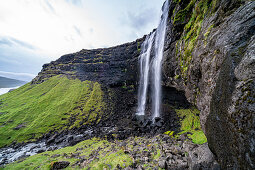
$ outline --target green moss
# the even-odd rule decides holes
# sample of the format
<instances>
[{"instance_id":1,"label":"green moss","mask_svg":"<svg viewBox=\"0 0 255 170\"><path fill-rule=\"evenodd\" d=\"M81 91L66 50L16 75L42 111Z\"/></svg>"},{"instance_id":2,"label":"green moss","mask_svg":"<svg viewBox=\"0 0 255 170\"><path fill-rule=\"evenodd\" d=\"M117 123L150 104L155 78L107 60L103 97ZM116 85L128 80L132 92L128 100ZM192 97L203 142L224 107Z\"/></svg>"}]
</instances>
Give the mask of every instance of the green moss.
<instances>
[{"instance_id":1,"label":"green moss","mask_svg":"<svg viewBox=\"0 0 255 170\"><path fill-rule=\"evenodd\" d=\"M178 11L174 18L174 23L185 20L185 18L190 18L188 22L184 27L184 30L181 38L181 42L179 41L176 45L176 54L179 55L179 60L182 76L186 82L187 80L187 73L188 67L192 59L192 53L196 45L197 40L201 31L202 23L206 14L207 14L208 10L211 5L210 1L208 0L202 0L198 1L194 0L191 0L190 2L185 9ZM210 33L206 34L207 35Z\"/></svg>"},{"instance_id":2,"label":"green moss","mask_svg":"<svg viewBox=\"0 0 255 170\"><path fill-rule=\"evenodd\" d=\"M155 155L153 155L153 160L158 160L160 156L160 151L161 150L157 149L157 154Z\"/></svg>"},{"instance_id":3,"label":"green moss","mask_svg":"<svg viewBox=\"0 0 255 170\"><path fill-rule=\"evenodd\" d=\"M91 123L93 121L100 120L104 106L103 97L102 99L103 93L101 89L100 84L88 81L81 82L79 79L71 80L63 76L55 76L40 84L34 85L27 84L9 93L0 96L0 100L4 104L0 107L0 111L7 114L0 114L0 147L11 144L13 142L21 142L32 141L51 131L59 131L70 127L80 126L80 122L85 121L81 124ZM22 128L15 130L14 128L20 125L24 125ZM73 123L68 121L70 117L75 118Z\"/></svg>"},{"instance_id":4,"label":"green moss","mask_svg":"<svg viewBox=\"0 0 255 170\"><path fill-rule=\"evenodd\" d=\"M172 137L177 138L182 134L186 133L190 133L188 135L191 139L193 143L198 144L202 144L207 142L207 139L203 132L201 128L199 116L199 110L195 109L177 109L176 112L180 119L181 128L180 129L181 131L177 134L175 136L175 132L171 131L165 132L165 134L167 134Z\"/></svg>"},{"instance_id":5,"label":"green moss","mask_svg":"<svg viewBox=\"0 0 255 170\"><path fill-rule=\"evenodd\" d=\"M141 42L138 41L137 44L137 49L140 54L141 51Z\"/></svg>"},{"instance_id":6,"label":"green moss","mask_svg":"<svg viewBox=\"0 0 255 170\"><path fill-rule=\"evenodd\" d=\"M208 29L206 33L204 35L206 41L208 37L208 35L209 35L211 31L214 26L214 24L212 24Z\"/></svg>"},{"instance_id":7,"label":"green moss","mask_svg":"<svg viewBox=\"0 0 255 170\"><path fill-rule=\"evenodd\" d=\"M200 124L199 116L198 116L200 112L196 109L178 109L180 110L176 110L176 111L178 115L182 120L181 121L181 130L184 131L188 131L194 129L201 129Z\"/></svg>"},{"instance_id":8,"label":"green moss","mask_svg":"<svg viewBox=\"0 0 255 170\"><path fill-rule=\"evenodd\" d=\"M174 131L166 131L168 132L163 133L172 137L174 137Z\"/></svg>"},{"instance_id":9,"label":"green moss","mask_svg":"<svg viewBox=\"0 0 255 170\"><path fill-rule=\"evenodd\" d=\"M180 77L180 75L175 75L174 79L179 79Z\"/></svg>"},{"instance_id":10,"label":"green moss","mask_svg":"<svg viewBox=\"0 0 255 170\"><path fill-rule=\"evenodd\" d=\"M193 134L191 136L193 143L198 144L202 144L207 142L207 138L206 137L202 130L198 131L193 132Z\"/></svg>"},{"instance_id":11,"label":"green moss","mask_svg":"<svg viewBox=\"0 0 255 170\"><path fill-rule=\"evenodd\" d=\"M85 168L98 169L102 169L104 167L109 169L109 164L112 168L116 168L118 164L123 168L127 167L133 163L132 159L129 155L125 154L123 150L119 147L115 145L115 151L111 151L112 144L106 140L102 140L96 138L84 141L74 146L61 149L53 151L49 151L26 158L23 162L16 162L8 165L4 168L7 169L49 169L52 162L59 161L68 161L71 163L67 169L79 169L80 167L74 164L79 161L79 157L83 157L87 160L97 153L97 159L91 159L94 161L88 163ZM51 156L59 154L59 157L54 158ZM80 155L77 157L71 155L75 154ZM98 150L102 147L103 149Z\"/></svg>"},{"instance_id":12,"label":"green moss","mask_svg":"<svg viewBox=\"0 0 255 170\"><path fill-rule=\"evenodd\" d=\"M189 4L188 3L187 7L182 10L178 11L174 17L174 21L173 24L176 24L178 22L182 22L187 18L195 4L196 0L191 0ZM177 1L179 0L174 1L177 3L180 3L181 1L182 0Z\"/></svg>"}]
</instances>

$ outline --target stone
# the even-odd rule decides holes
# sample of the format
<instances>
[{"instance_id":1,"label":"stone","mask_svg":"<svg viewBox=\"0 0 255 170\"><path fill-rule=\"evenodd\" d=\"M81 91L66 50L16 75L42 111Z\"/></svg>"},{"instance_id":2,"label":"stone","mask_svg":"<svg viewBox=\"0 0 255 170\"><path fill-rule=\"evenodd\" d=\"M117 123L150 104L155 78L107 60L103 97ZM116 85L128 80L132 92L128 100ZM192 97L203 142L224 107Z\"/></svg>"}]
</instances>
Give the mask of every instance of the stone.
<instances>
[{"instance_id":1,"label":"stone","mask_svg":"<svg viewBox=\"0 0 255 170\"><path fill-rule=\"evenodd\" d=\"M208 147L208 144L206 143L202 145L201 145L193 150L189 152L188 162L189 168L193 170L208 169L212 169L218 165L217 161L215 160L214 156Z\"/></svg>"},{"instance_id":2,"label":"stone","mask_svg":"<svg viewBox=\"0 0 255 170\"><path fill-rule=\"evenodd\" d=\"M52 162L51 165L51 170L54 170L63 169L69 166L70 162L66 161L60 161L58 162Z\"/></svg>"},{"instance_id":3,"label":"stone","mask_svg":"<svg viewBox=\"0 0 255 170\"><path fill-rule=\"evenodd\" d=\"M166 169L167 165L166 160L159 160L158 164L160 168Z\"/></svg>"},{"instance_id":4,"label":"stone","mask_svg":"<svg viewBox=\"0 0 255 170\"><path fill-rule=\"evenodd\" d=\"M18 130L27 126L25 124L21 124L19 125L12 129L17 130Z\"/></svg>"}]
</instances>

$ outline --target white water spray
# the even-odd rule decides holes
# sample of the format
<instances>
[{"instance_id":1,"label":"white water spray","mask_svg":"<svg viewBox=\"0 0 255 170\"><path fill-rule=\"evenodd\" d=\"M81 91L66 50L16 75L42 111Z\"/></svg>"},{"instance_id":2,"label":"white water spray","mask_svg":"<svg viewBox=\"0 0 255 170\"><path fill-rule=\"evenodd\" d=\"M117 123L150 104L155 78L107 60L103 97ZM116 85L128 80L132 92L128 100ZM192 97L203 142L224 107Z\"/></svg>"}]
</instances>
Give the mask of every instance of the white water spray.
<instances>
[{"instance_id":1,"label":"white water spray","mask_svg":"<svg viewBox=\"0 0 255 170\"><path fill-rule=\"evenodd\" d=\"M165 4L164 4L162 17L160 21L160 23L157 29L155 41L155 57L153 63L153 101L152 99L153 105L153 118L158 117L160 117L160 113L161 97L161 69L163 56L165 37L166 29L166 25L168 17L168 9L169 7L168 0L167 0Z\"/></svg>"},{"instance_id":2,"label":"white water spray","mask_svg":"<svg viewBox=\"0 0 255 170\"><path fill-rule=\"evenodd\" d=\"M137 115L144 115L145 113L145 109L147 97L147 93L149 80L149 64L150 59L151 51L152 46L154 37L155 36L155 32L153 32L153 33L147 36L145 41L142 45L142 49L140 57L140 77L139 92L138 97L139 95L138 103Z\"/></svg>"},{"instance_id":3,"label":"white water spray","mask_svg":"<svg viewBox=\"0 0 255 170\"><path fill-rule=\"evenodd\" d=\"M166 29L166 25L168 16L168 12L169 4L168 0L167 0L164 5L162 13L162 16L158 27L156 31L147 36L145 41L144 41L142 45L142 49L140 57L140 76L138 98L138 102L137 115L145 115L145 111L147 98L147 94L149 83L149 77L150 69L152 74L153 94L152 102L153 108L153 119L160 116L161 94L161 68L163 56L164 45ZM152 48L154 44L155 55L155 56L152 62L152 68L150 68L150 61Z\"/></svg>"}]
</instances>

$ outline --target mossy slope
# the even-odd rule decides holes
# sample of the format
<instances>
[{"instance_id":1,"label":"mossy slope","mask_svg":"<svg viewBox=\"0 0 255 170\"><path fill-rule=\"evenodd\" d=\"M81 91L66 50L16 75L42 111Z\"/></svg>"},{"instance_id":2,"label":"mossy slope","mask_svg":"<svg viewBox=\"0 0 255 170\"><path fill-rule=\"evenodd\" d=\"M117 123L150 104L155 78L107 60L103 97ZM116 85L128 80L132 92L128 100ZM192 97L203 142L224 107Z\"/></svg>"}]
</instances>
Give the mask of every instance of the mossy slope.
<instances>
[{"instance_id":1,"label":"mossy slope","mask_svg":"<svg viewBox=\"0 0 255 170\"><path fill-rule=\"evenodd\" d=\"M40 84L32 85L29 83L15 90L4 95L0 96L0 137L1 135L0 143L0 147L11 144L13 142L25 142L29 140L34 140L42 136L42 134L52 131L59 131L68 128L77 127L81 125L99 121L102 113L102 109L104 105L103 98L103 93L99 83L87 81L81 82L79 79L71 80L62 75L53 77L46 81Z\"/></svg>"}]
</instances>

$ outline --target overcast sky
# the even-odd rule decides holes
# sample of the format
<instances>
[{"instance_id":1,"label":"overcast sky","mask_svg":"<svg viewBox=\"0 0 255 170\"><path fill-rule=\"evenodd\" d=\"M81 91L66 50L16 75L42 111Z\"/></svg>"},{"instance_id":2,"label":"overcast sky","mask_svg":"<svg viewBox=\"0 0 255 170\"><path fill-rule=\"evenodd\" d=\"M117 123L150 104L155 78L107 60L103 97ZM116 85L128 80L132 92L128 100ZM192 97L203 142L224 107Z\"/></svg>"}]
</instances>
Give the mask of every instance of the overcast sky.
<instances>
[{"instance_id":1,"label":"overcast sky","mask_svg":"<svg viewBox=\"0 0 255 170\"><path fill-rule=\"evenodd\" d=\"M41 69L42 64L55 60L62 55L78 51L82 49L89 49L112 46L135 40L152 31L157 25L159 21L161 10L164 0L0 0L0 75L19 75L23 74L31 77L37 74Z\"/></svg>"}]
</instances>

